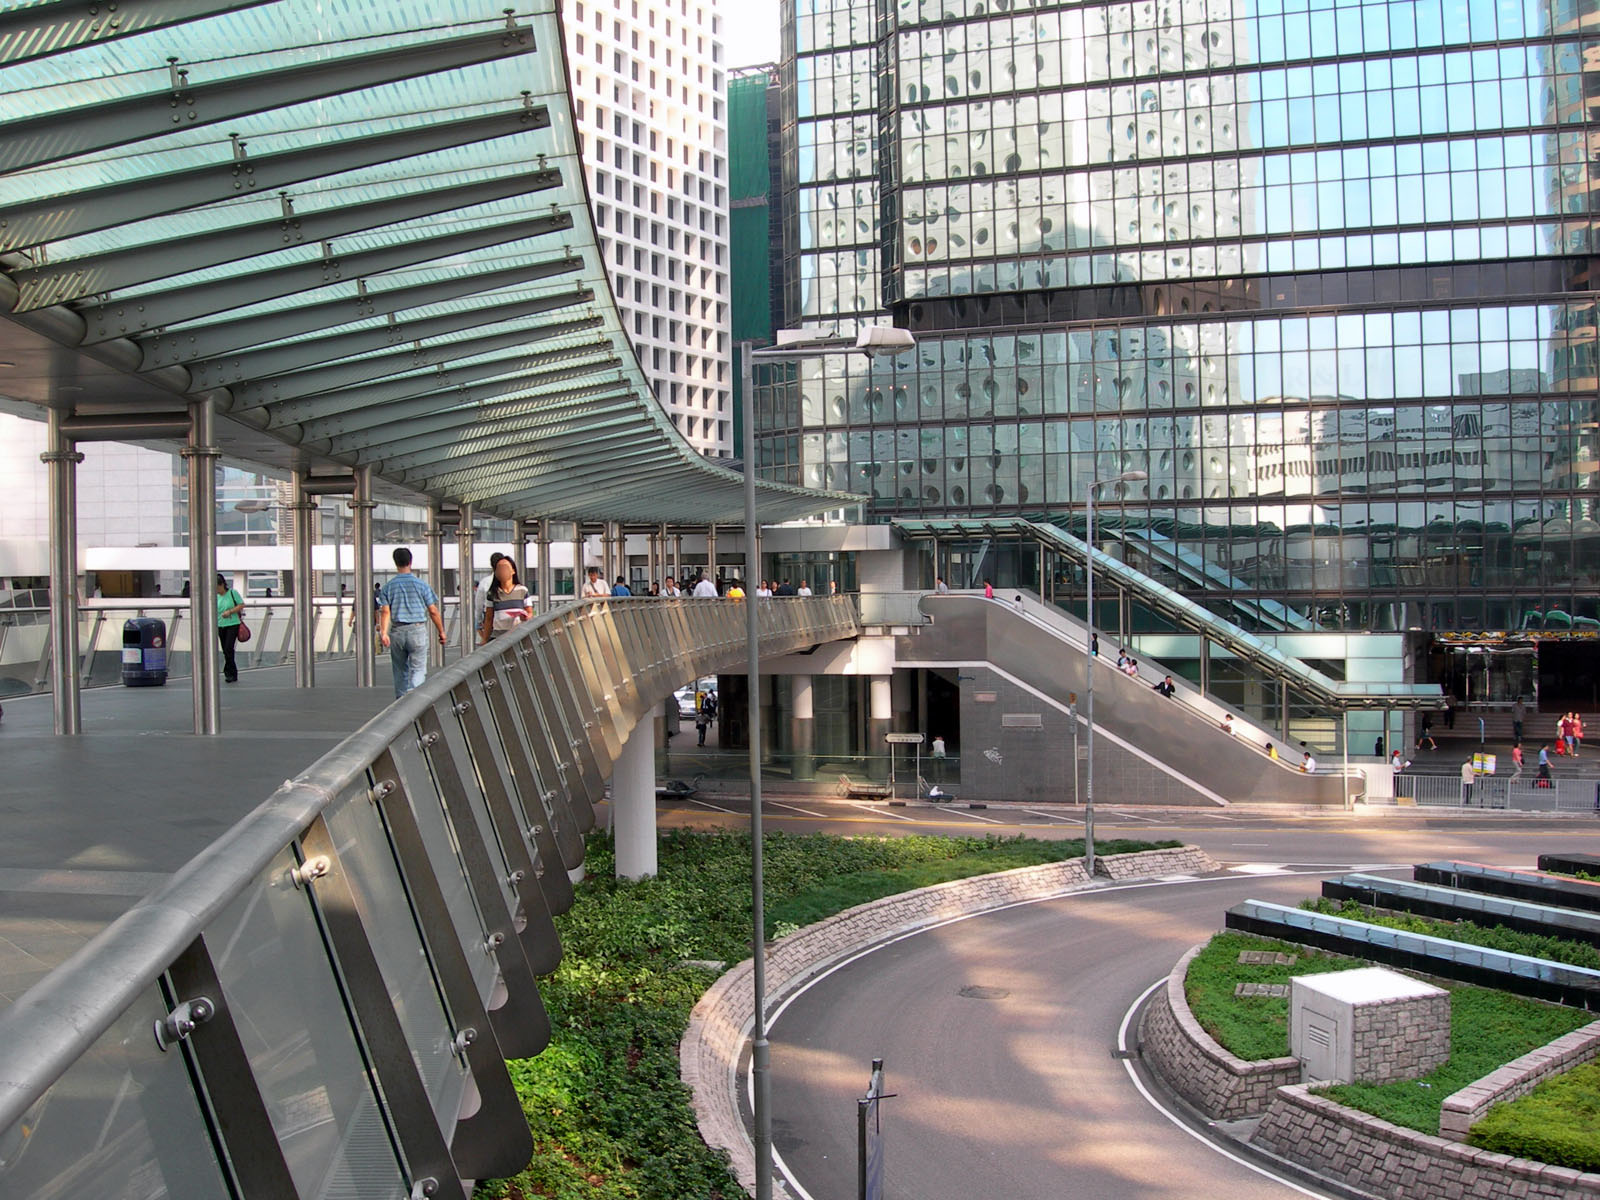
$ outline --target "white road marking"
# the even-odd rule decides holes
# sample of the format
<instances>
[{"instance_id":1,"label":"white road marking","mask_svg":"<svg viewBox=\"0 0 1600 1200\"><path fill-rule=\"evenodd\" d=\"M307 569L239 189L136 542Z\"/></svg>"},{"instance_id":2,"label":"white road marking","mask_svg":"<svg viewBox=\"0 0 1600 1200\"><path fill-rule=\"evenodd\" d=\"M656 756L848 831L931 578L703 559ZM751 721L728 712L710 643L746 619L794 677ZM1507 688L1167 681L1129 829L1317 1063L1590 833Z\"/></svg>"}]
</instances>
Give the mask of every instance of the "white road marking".
<instances>
[{"instance_id":1,"label":"white road marking","mask_svg":"<svg viewBox=\"0 0 1600 1200\"><path fill-rule=\"evenodd\" d=\"M1119 809L1106 810L1114 816L1118 818L1124 819L1145 821L1151 823L1164 823L1161 818L1143 816Z\"/></svg>"},{"instance_id":2,"label":"white road marking","mask_svg":"<svg viewBox=\"0 0 1600 1200\"><path fill-rule=\"evenodd\" d=\"M845 801L846 806L862 810L873 814L877 816L905 821L914 821L914 818L902 814L889 812L869 805L863 802Z\"/></svg>"},{"instance_id":3,"label":"white road marking","mask_svg":"<svg viewBox=\"0 0 1600 1200\"><path fill-rule=\"evenodd\" d=\"M1130 1059L1124 1057L1121 1062L1130 1079L1143 1098L1177 1128L1216 1153L1253 1172L1306 1196L1314 1197L1318 1200L1330 1200L1328 1193L1311 1190L1272 1172L1261 1166L1231 1152L1202 1134L1180 1119L1160 1102L1145 1086L1135 1070ZM1118 1031L1117 1049L1125 1055L1129 1053L1127 1037L1133 1016L1152 993L1167 983L1166 977L1154 982L1138 996L1125 1014Z\"/></svg>"},{"instance_id":4,"label":"white road marking","mask_svg":"<svg viewBox=\"0 0 1600 1200\"><path fill-rule=\"evenodd\" d=\"M735 815L740 815L734 810L715 805L709 802L697 799L691 799L690 803L701 805L712 810Z\"/></svg>"},{"instance_id":5,"label":"white road marking","mask_svg":"<svg viewBox=\"0 0 1600 1200\"><path fill-rule=\"evenodd\" d=\"M950 815L961 816L984 822L998 824L1004 824L1008 823L996 819L961 810L951 809L943 810Z\"/></svg>"},{"instance_id":6,"label":"white road marking","mask_svg":"<svg viewBox=\"0 0 1600 1200\"><path fill-rule=\"evenodd\" d=\"M1288 873L1285 864L1261 863L1246 863L1228 867L1230 872L1246 875L1268 876Z\"/></svg>"},{"instance_id":7,"label":"white road marking","mask_svg":"<svg viewBox=\"0 0 1600 1200\"><path fill-rule=\"evenodd\" d=\"M828 819L825 814L801 808L791 804L770 800L763 800L763 807L780 807L809 816L821 819Z\"/></svg>"},{"instance_id":8,"label":"white road marking","mask_svg":"<svg viewBox=\"0 0 1600 1200\"><path fill-rule=\"evenodd\" d=\"M1074 817L1069 814L1054 814L1032 809L1023 809L1022 811L1037 816L1043 817L1060 823L1081 825L1083 822L1081 818Z\"/></svg>"}]
</instances>

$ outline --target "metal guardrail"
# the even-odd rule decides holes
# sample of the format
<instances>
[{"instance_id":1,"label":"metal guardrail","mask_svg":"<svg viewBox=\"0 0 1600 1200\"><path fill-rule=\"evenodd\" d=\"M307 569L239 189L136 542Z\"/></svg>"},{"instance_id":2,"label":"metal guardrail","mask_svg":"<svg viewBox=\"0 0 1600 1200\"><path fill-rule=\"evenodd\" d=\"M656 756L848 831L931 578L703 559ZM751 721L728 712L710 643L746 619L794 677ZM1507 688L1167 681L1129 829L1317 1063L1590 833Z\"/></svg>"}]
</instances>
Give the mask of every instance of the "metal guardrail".
<instances>
[{"instance_id":1,"label":"metal guardrail","mask_svg":"<svg viewBox=\"0 0 1600 1200\"><path fill-rule=\"evenodd\" d=\"M533 1145L503 1059L537 1054L549 1033L535 980L561 958L552 918L568 906L596 800L630 729L682 681L737 664L745 652L744 608L730 602L637 600L564 606L437 672L277 792L0 1015L0 1194L39 1198L140 1193L206 1197L404 1197L467 1200L461 1180L510 1174L526 1163ZM843 597L765 604L759 627L763 654L784 653L858 633L854 607Z\"/></svg>"},{"instance_id":2,"label":"metal guardrail","mask_svg":"<svg viewBox=\"0 0 1600 1200\"><path fill-rule=\"evenodd\" d=\"M1509 776L1481 776L1465 791L1458 776L1427 775L1403 773L1394 776L1395 800L1426 807L1503 809L1526 811L1600 812L1600 779L1551 778L1549 787L1540 787L1533 772L1526 772L1514 782Z\"/></svg>"},{"instance_id":3,"label":"metal guardrail","mask_svg":"<svg viewBox=\"0 0 1600 1200\"><path fill-rule=\"evenodd\" d=\"M90 600L79 603L80 686L111 686L120 683L123 622L134 617L158 617L167 623L168 679L187 679L191 676L190 602L173 598L166 600ZM15 607L0 609L0 696L50 692L52 685L49 608ZM283 665L293 660L294 631L293 602L291 598L247 599L243 618L252 628L252 640L236 647L236 660L242 670ZM319 662L353 655L355 630L350 626L351 598L315 600L313 642ZM455 598L445 598L443 613L452 642L459 605Z\"/></svg>"}]
</instances>

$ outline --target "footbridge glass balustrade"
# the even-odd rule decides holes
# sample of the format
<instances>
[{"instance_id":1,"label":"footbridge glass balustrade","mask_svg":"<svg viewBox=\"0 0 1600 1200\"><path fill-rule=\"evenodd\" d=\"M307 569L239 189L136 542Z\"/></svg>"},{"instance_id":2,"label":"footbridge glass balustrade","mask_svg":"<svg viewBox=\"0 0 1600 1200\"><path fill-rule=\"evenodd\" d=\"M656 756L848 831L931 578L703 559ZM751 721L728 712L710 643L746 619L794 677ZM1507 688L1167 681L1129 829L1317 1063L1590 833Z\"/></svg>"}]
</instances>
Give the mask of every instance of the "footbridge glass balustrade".
<instances>
[{"instance_id":1,"label":"footbridge glass balustrade","mask_svg":"<svg viewBox=\"0 0 1600 1200\"><path fill-rule=\"evenodd\" d=\"M596 802L627 734L683 681L735 667L745 656L744 604L640 599L564 606L435 674L299 775L0 1015L0 1194L10 1196L467 1198L462 1181L516 1172L534 1149L503 1059L538 1054L550 1036L536 981L556 968L562 951L551 919L568 907ZM760 606L761 653L782 655L858 634L852 602L833 597L777 601Z\"/></svg>"}]
</instances>

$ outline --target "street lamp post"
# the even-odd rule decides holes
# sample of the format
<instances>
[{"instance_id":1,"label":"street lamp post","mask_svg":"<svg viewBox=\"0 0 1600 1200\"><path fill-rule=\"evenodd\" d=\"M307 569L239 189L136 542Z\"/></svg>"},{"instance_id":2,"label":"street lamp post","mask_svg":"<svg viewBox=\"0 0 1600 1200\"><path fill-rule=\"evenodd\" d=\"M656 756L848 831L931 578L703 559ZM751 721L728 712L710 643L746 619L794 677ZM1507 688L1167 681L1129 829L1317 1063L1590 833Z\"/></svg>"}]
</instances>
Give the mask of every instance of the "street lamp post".
<instances>
[{"instance_id":1,"label":"street lamp post","mask_svg":"<svg viewBox=\"0 0 1600 1200\"><path fill-rule=\"evenodd\" d=\"M758 351L751 340L740 341L744 474L744 529L746 604L746 648L751 806L753 1015L751 1064L756 1184L755 1200L772 1200L772 1144L770 1090L770 1045L767 1037L765 969L763 831L760 769L761 737L759 682L759 606L755 592L759 564L754 560L757 538L753 377L753 360L773 362L825 357L853 350L872 356L898 354L916 345L910 331L873 327L864 329L856 339L829 337L789 340L780 332L780 345Z\"/></svg>"},{"instance_id":2,"label":"street lamp post","mask_svg":"<svg viewBox=\"0 0 1600 1200\"><path fill-rule=\"evenodd\" d=\"M1094 675L1097 658L1090 652L1095 642L1095 617L1093 585L1095 544L1094 537L1094 500L1097 489L1109 483L1142 481L1148 477L1146 471L1130 470L1115 476L1090 482L1087 489L1086 558L1086 616L1087 630L1086 653L1086 727L1085 850L1085 869L1092 880L1095 864L1093 823L1094 805ZM1076 777L1076 761L1072 766Z\"/></svg>"}]
</instances>

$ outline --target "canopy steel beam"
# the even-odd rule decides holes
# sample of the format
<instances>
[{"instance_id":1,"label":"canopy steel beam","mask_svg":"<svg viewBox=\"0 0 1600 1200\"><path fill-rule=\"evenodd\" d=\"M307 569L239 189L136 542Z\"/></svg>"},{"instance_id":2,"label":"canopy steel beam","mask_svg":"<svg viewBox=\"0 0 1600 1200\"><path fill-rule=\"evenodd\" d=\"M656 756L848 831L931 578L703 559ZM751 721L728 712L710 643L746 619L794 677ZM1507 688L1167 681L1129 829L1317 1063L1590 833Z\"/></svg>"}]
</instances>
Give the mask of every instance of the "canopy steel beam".
<instances>
[{"instance_id":1,"label":"canopy steel beam","mask_svg":"<svg viewBox=\"0 0 1600 1200\"><path fill-rule=\"evenodd\" d=\"M595 479L605 479L604 475L570 479L564 476L552 478L549 484L496 498L498 502L515 505L520 502L528 502L571 517L589 517L596 513L613 512L613 501L623 495L643 494L652 497L658 508L661 493L658 481L665 477L672 477L683 483L691 482L681 474L684 464L664 464L628 471L629 480L639 480L639 486L615 490L607 488L603 505L596 507L576 504L571 507L561 507L573 503L574 498L595 499ZM648 510L636 513L608 519L648 520ZM734 511L731 507L726 510L719 508L714 511ZM706 491L699 491L696 496L706 495Z\"/></svg>"},{"instance_id":2,"label":"canopy steel beam","mask_svg":"<svg viewBox=\"0 0 1600 1200\"><path fill-rule=\"evenodd\" d=\"M453 342L438 342L437 346L416 346L386 354L376 354L346 362L252 380L234 388L234 411L299 400L397 374L434 368L447 371L453 363L502 350L511 350L548 336L551 325L535 325Z\"/></svg>"},{"instance_id":3,"label":"canopy steel beam","mask_svg":"<svg viewBox=\"0 0 1600 1200\"><path fill-rule=\"evenodd\" d=\"M440 368L425 374L402 377L360 387L350 388L271 406L267 411L268 426L286 429L304 421L350 412L367 410L396 401L441 394L470 384L525 370L539 358L538 354L509 357L467 367ZM538 337L529 337L529 342L595 329L603 325L603 318L596 316L541 329Z\"/></svg>"},{"instance_id":4,"label":"canopy steel beam","mask_svg":"<svg viewBox=\"0 0 1600 1200\"><path fill-rule=\"evenodd\" d=\"M421 188L380 200L301 213L294 211L294 199L286 192L279 197L280 215L269 220L254 221L172 240L145 243L100 254L49 261L11 273L21 295L13 312L28 311L296 247L560 186L560 171L547 169L510 174L449 188ZM166 362L183 360L177 355Z\"/></svg>"},{"instance_id":5,"label":"canopy steel beam","mask_svg":"<svg viewBox=\"0 0 1600 1200\"><path fill-rule=\"evenodd\" d=\"M396 346L542 314L587 303L594 299L593 289L579 288L570 291L476 309L467 309L409 323L394 322L319 338L299 339L259 350L188 364L193 388L230 387L246 379L255 384L304 368L390 349Z\"/></svg>"},{"instance_id":6,"label":"canopy steel beam","mask_svg":"<svg viewBox=\"0 0 1600 1200\"><path fill-rule=\"evenodd\" d=\"M451 458L464 459L470 455L494 450L526 455L533 447L530 438L542 432L540 427L497 416L484 408L463 416L471 418L460 422L457 437L441 444L440 433L409 435L389 444L374 444L371 457L381 459L385 470L404 470ZM609 383L560 394L574 397L563 405L568 408L583 401L583 417L576 423L583 429L597 433L611 423L599 419L614 414L627 415L637 413L637 400L628 393L622 403L615 403L617 383ZM595 400L603 394L605 401Z\"/></svg>"},{"instance_id":7,"label":"canopy steel beam","mask_svg":"<svg viewBox=\"0 0 1600 1200\"><path fill-rule=\"evenodd\" d=\"M439 437L487 418L489 407L479 402L440 410L437 406L427 415L404 418L396 417L388 424L364 432L331 439L320 444L331 454L346 454L370 450L385 457L396 452L404 453L411 443L436 443ZM597 363L522 376L524 387L546 386L568 379L588 377L606 365ZM301 445L311 442L302 426ZM608 365L613 369L621 363L619 359L611 358ZM582 388L579 393L593 393L593 388ZM564 396L569 392L561 391L551 395Z\"/></svg>"},{"instance_id":8,"label":"canopy steel beam","mask_svg":"<svg viewBox=\"0 0 1600 1200\"><path fill-rule=\"evenodd\" d=\"M0 11L0 66L13 65L64 53L86 45L97 44L222 13L254 7L270 0L121 0L103 7L83 0L49 0L43 3Z\"/></svg>"},{"instance_id":9,"label":"canopy steel beam","mask_svg":"<svg viewBox=\"0 0 1600 1200\"><path fill-rule=\"evenodd\" d=\"M300 423L301 442L305 444L319 444L336 453L359 449L369 444L366 433L396 422L424 420L432 415L449 413L514 393L540 374L536 369L526 373L469 388L458 387L409 400L376 407L368 407ZM531 356L530 366L543 366L604 353L607 357L587 364L597 371L617 366L622 362L609 341L597 341ZM345 445L345 438L355 439Z\"/></svg>"},{"instance_id":10,"label":"canopy steel beam","mask_svg":"<svg viewBox=\"0 0 1600 1200\"><path fill-rule=\"evenodd\" d=\"M588 430L559 439L562 446L579 449L584 455L605 451L606 459L586 468L577 466L565 456L565 450L552 452L542 449L542 440L478 452L471 464L448 460L438 463L434 474L429 475L425 464L405 474L429 480L430 485L444 488L501 486L502 480L534 478L547 469L560 479L607 479L610 467L640 456L654 459L655 463L687 472L694 470L686 461L662 461L663 446L641 435L636 426L629 428L624 420L606 423L616 431L598 437Z\"/></svg>"},{"instance_id":11,"label":"canopy steel beam","mask_svg":"<svg viewBox=\"0 0 1600 1200\"><path fill-rule=\"evenodd\" d=\"M526 53L533 45L532 29L523 25L435 41L425 41L361 54L322 58L278 70L223 76L200 84L189 78L189 71L171 63L171 86L160 91L44 113L0 125L0 173L19 171L246 116Z\"/></svg>"},{"instance_id":12,"label":"canopy steel beam","mask_svg":"<svg viewBox=\"0 0 1600 1200\"><path fill-rule=\"evenodd\" d=\"M405 239L379 248L340 255L324 242L322 257L259 272L149 294L120 297L82 312L89 328L82 344L87 345L130 336L185 321L343 282L356 281L373 274L570 229L573 221L569 213L559 212L532 220L520 219L432 238Z\"/></svg>"},{"instance_id":13,"label":"canopy steel beam","mask_svg":"<svg viewBox=\"0 0 1600 1200\"><path fill-rule=\"evenodd\" d=\"M650 445L615 453L610 446L627 438L623 437L603 439L585 445L593 445L595 453L605 453L607 457L601 469L609 467L612 473L619 471L633 471L632 463L640 459L658 459L661 453L660 445ZM401 472L400 477L410 482L423 482L429 489L442 490L453 495L463 488L482 487L479 471L453 471L434 474L420 473L413 475ZM556 467L560 478L569 478L568 464L562 463Z\"/></svg>"},{"instance_id":14,"label":"canopy steel beam","mask_svg":"<svg viewBox=\"0 0 1600 1200\"><path fill-rule=\"evenodd\" d=\"M525 103L510 111L452 121L439 121L362 137L330 141L254 158L245 155L242 144L233 146L226 161L129 182L116 183L8 207L0 238L0 251L13 251L203 205L286 187L309 180L548 127L551 119L546 108Z\"/></svg>"}]
</instances>

